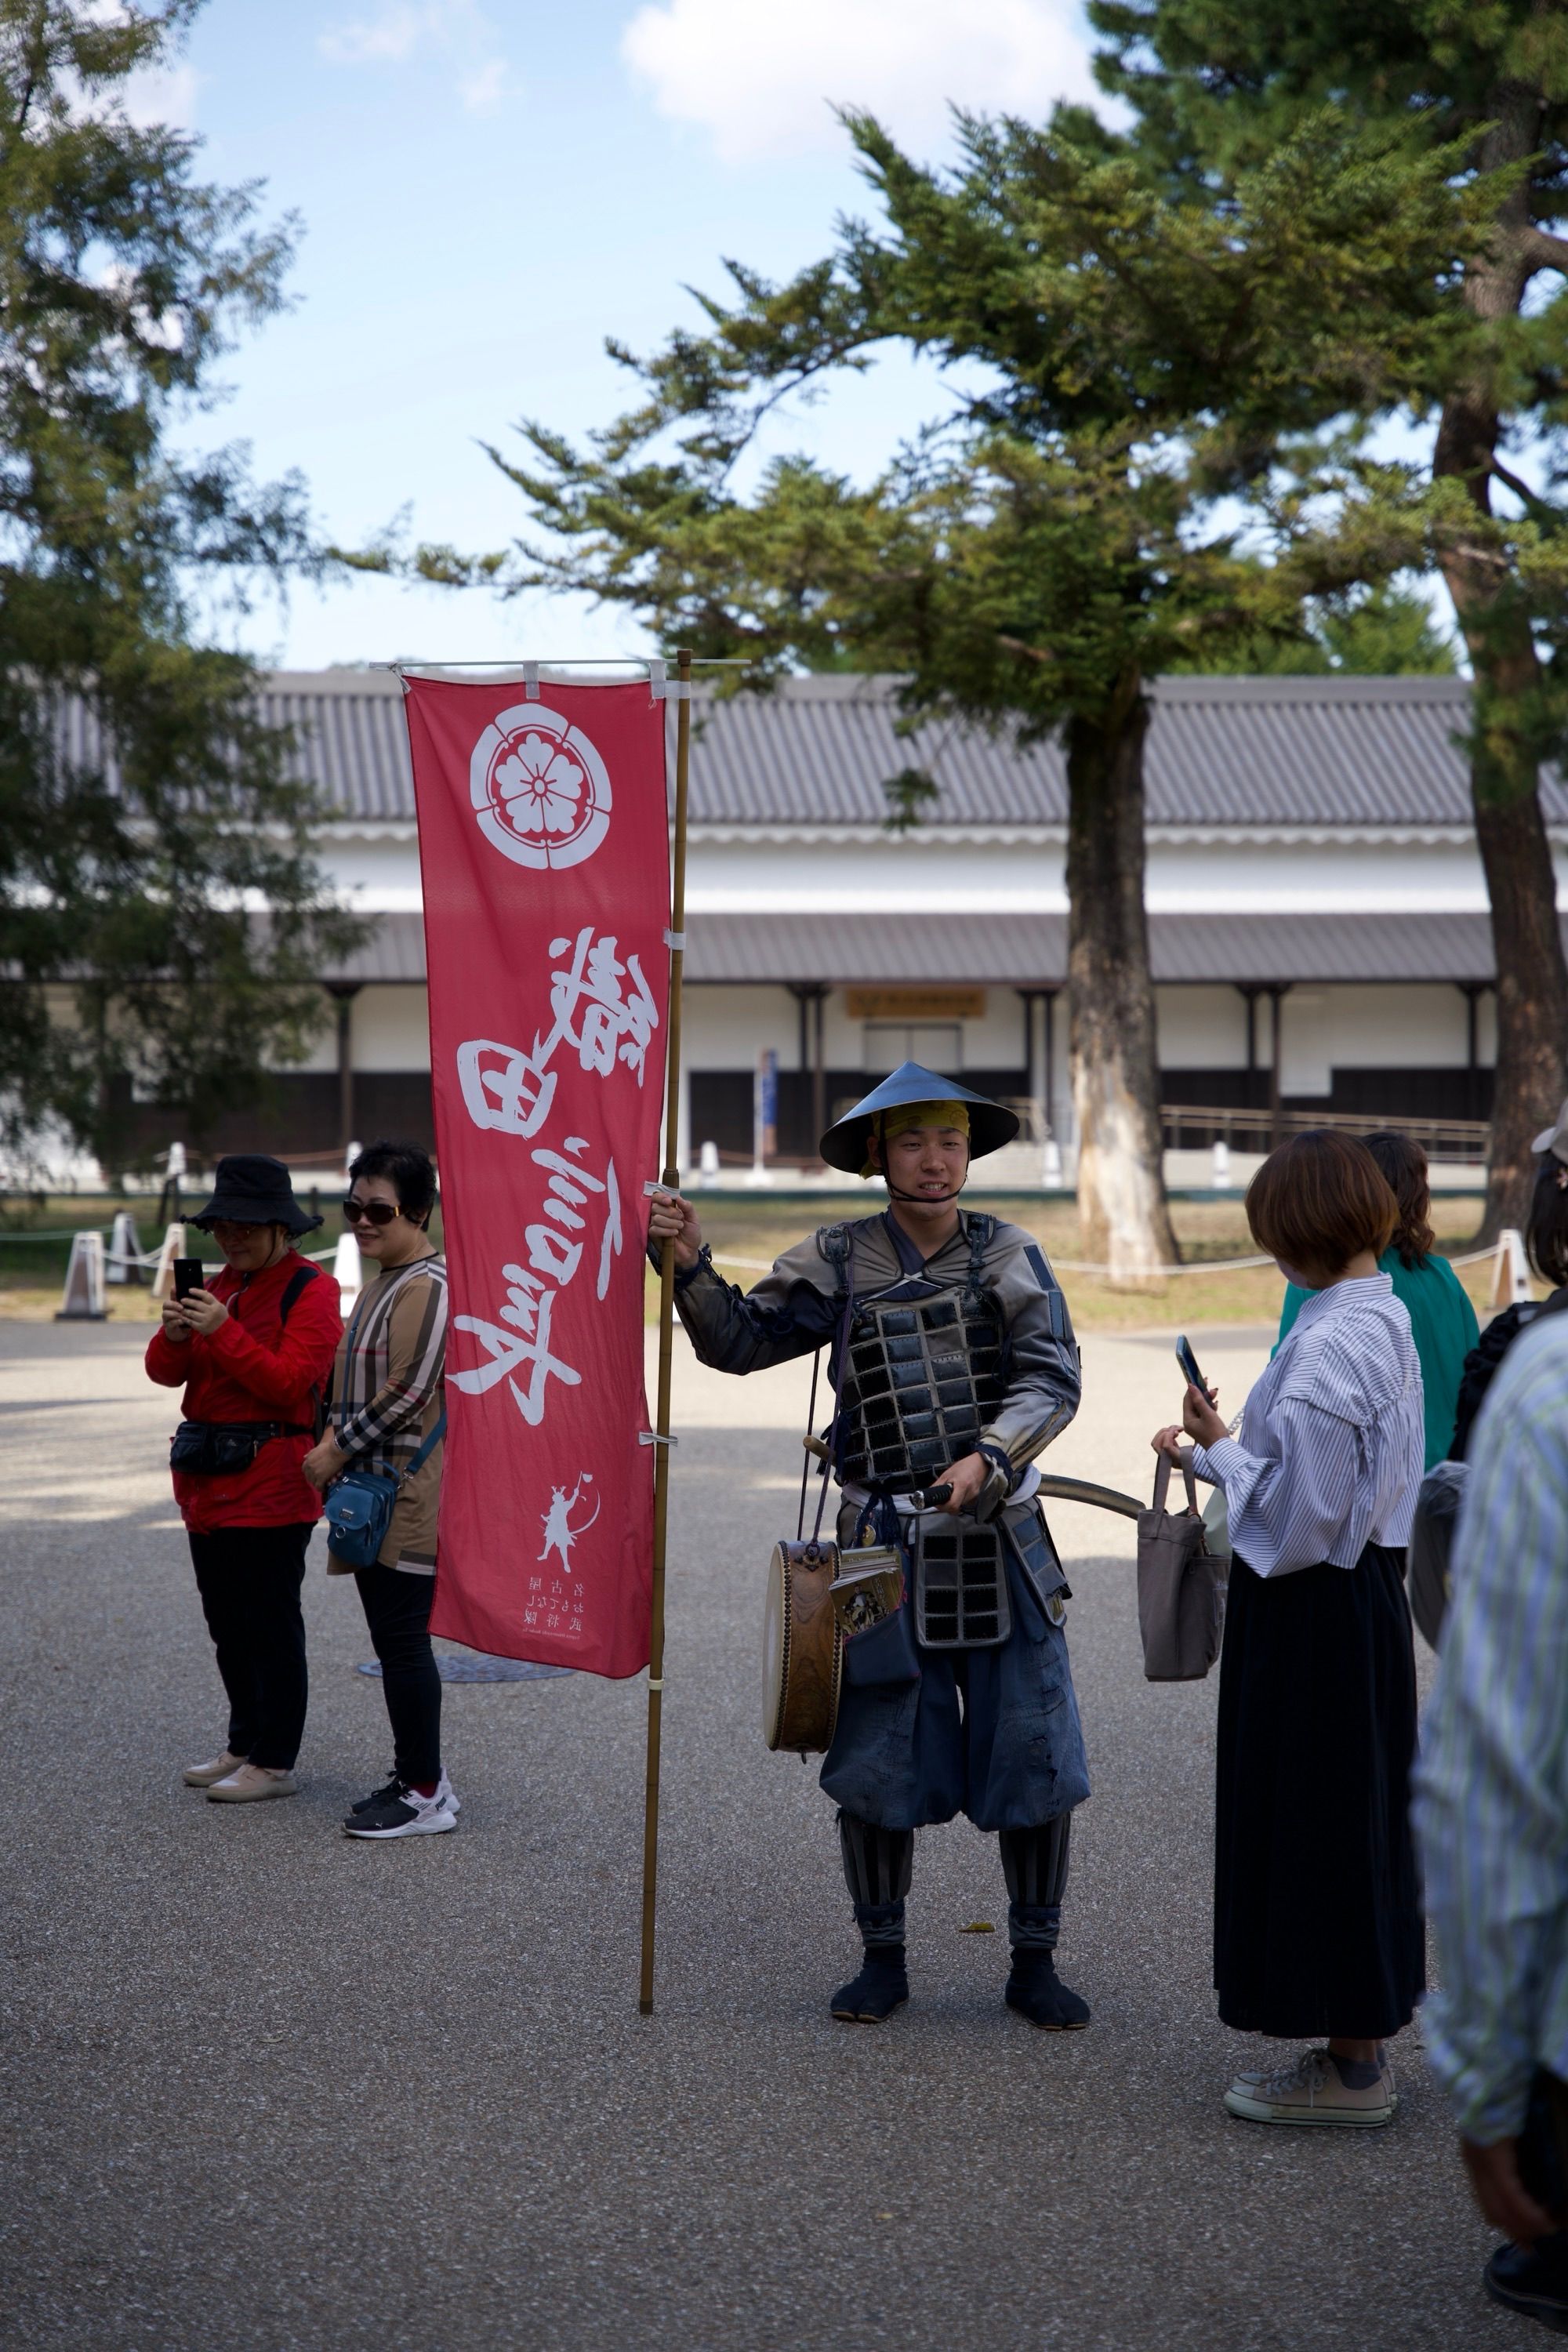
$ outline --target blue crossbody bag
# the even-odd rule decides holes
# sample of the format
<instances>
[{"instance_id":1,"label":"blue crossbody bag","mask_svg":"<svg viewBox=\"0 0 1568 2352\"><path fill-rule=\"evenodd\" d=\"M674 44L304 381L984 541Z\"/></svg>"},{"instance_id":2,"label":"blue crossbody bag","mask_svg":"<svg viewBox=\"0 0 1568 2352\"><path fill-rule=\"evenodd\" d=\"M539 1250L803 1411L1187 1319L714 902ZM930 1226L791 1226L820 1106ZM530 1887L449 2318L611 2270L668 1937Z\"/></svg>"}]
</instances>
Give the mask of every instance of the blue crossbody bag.
<instances>
[{"instance_id":1,"label":"blue crossbody bag","mask_svg":"<svg viewBox=\"0 0 1568 2352\"><path fill-rule=\"evenodd\" d=\"M324 1513L328 1527L328 1548L335 1558L354 1570L374 1565L384 1544L399 1491L405 1479L417 1473L445 1434L446 1413L444 1409L436 1425L401 1474L348 1469L332 1485L326 1496Z\"/></svg>"}]
</instances>

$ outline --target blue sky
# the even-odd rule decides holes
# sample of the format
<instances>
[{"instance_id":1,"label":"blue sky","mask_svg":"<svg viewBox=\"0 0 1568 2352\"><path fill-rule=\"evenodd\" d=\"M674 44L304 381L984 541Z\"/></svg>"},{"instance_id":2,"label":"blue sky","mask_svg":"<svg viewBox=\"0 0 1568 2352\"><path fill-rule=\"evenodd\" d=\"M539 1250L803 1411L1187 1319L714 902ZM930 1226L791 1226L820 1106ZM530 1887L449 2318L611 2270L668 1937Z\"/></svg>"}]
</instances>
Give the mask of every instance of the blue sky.
<instances>
[{"instance_id":1,"label":"blue sky","mask_svg":"<svg viewBox=\"0 0 1568 2352\"><path fill-rule=\"evenodd\" d=\"M1069 0L582 0L574 9L511 0L209 0L175 76L149 100L203 137L205 172L221 181L265 179L268 213L298 211L303 229L289 313L247 338L223 365L234 397L184 428L184 439L247 439L260 474L301 469L321 526L352 543L410 507L413 533L472 548L504 545L522 524L521 501L479 448L527 413L573 436L608 419L629 386L602 350L607 333L647 350L694 312L685 285L717 286L726 253L780 277L826 249L836 213L861 200L828 100L870 104L922 153L946 152L945 101L1036 113L1089 89L1086 41ZM563 599L519 602L367 582L269 601L224 629L263 658L299 667L407 656L453 659L633 653L643 644L629 619ZM897 361L791 419L780 440L863 477L942 398L933 373Z\"/></svg>"}]
</instances>

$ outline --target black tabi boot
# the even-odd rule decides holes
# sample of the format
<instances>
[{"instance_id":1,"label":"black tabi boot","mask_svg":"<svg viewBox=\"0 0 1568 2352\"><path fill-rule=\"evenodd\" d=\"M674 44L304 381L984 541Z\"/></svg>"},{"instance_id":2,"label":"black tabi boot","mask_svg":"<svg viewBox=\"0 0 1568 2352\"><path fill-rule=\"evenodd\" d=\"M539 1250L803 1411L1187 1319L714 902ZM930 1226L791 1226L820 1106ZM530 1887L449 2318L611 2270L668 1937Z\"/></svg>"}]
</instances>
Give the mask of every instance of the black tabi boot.
<instances>
[{"instance_id":1,"label":"black tabi boot","mask_svg":"<svg viewBox=\"0 0 1568 2352\"><path fill-rule=\"evenodd\" d=\"M1006 2005L1041 2031L1079 2031L1091 2021L1088 2002L1063 1984L1056 1972L1055 1953L1068 1871L1071 1814L1063 1814L1036 1829L1002 1832L999 1843L1008 1893L1013 1965L1004 1993Z\"/></svg>"},{"instance_id":2,"label":"black tabi boot","mask_svg":"<svg viewBox=\"0 0 1568 2352\"><path fill-rule=\"evenodd\" d=\"M888 1831L840 1811L838 1823L846 1879L866 1951L860 1972L834 1994L830 2006L834 2018L846 2021L879 2024L909 1999L904 1936L905 1902L912 1874L913 1832L907 1831Z\"/></svg>"},{"instance_id":3,"label":"black tabi boot","mask_svg":"<svg viewBox=\"0 0 1568 2352\"><path fill-rule=\"evenodd\" d=\"M909 1999L904 1944L868 1948L858 1975L837 1990L831 2000L831 2014L839 2021L864 2023L881 2023Z\"/></svg>"},{"instance_id":4,"label":"black tabi boot","mask_svg":"<svg viewBox=\"0 0 1568 2352\"><path fill-rule=\"evenodd\" d=\"M1013 1949L1012 1969L1005 1989L1005 2004L1037 2028L1049 2032L1080 2031L1090 2023L1090 2012L1087 2001L1062 1983L1056 1972L1054 1955L1049 1949L1021 1948Z\"/></svg>"}]
</instances>

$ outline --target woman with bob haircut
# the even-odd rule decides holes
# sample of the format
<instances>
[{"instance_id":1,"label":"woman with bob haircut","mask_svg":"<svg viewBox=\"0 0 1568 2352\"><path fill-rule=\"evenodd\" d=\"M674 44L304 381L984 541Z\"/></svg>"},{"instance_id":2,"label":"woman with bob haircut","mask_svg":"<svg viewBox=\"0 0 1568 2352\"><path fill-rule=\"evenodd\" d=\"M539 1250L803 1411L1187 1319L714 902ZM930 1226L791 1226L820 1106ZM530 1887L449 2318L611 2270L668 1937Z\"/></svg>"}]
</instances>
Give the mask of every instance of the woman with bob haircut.
<instances>
[{"instance_id":1,"label":"woman with bob haircut","mask_svg":"<svg viewBox=\"0 0 1568 2352\"><path fill-rule=\"evenodd\" d=\"M1412 1138L1395 1129L1382 1129L1362 1139L1396 1198L1400 1222L1378 1261L1378 1270L1390 1276L1394 1297L1406 1307L1422 1373L1426 1427L1426 1469L1448 1457L1466 1360L1479 1339L1476 1312L1450 1263L1436 1251L1436 1237L1430 1220L1431 1198L1427 1155ZM1279 1336L1282 1343L1310 1294L1294 1283L1287 1286Z\"/></svg>"},{"instance_id":2,"label":"woman with bob haircut","mask_svg":"<svg viewBox=\"0 0 1568 2352\"><path fill-rule=\"evenodd\" d=\"M1364 1145L1342 1134L1315 1129L1276 1149L1255 1176L1245 1201L1251 1232L1289 1279L1312 1294L1247 1398L1238 1441L1228 1436L1214 1399L1188 1387L1182 1426L1160 1430L1153 1446L1175 1454L1184 1432L1194 1441L1194 1469L1226 1491L1233 1558L1221 1669L1216 1749L1215 1967L1220 2019L1241 2032L1325 2041L1286 2066L1237 2074L1224 2099L1230 2114L1261 2123L1369 2127L1391 2121L1397 2101L1384 2042L1408 2023L1425 1983L1424 1936L1407 1801L1416 1729L1414 1647L1403 1560L1424 1459L1424 1391L1408 1316L1377 1262L1398 1224L1396 1199Z\"/></svg>"}]
</instances>

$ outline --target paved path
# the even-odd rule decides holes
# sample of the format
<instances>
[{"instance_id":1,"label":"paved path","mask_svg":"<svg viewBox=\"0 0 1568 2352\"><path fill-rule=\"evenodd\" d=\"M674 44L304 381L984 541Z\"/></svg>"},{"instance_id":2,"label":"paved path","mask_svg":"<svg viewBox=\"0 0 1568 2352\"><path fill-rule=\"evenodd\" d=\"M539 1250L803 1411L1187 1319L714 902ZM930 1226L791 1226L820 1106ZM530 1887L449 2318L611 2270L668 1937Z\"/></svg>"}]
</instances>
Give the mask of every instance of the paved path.
<instances>
[{"instance_id":1,"label":"paved path","mask_svg":"<svg viewBox=\"0 0 1568 2352\"><path fill-rule=\"evenodd\" d=\"M236 1813L180 1788L176 1768L217 1737L216 1685L161 1462L173 1402L142 1385L136 1332L0 1325L0 1509L5 1516L5 2095L15 2122L0 2210L0 2338L80 2352L479 2352L489 2348L972 2352L1472 2347L1519 2342L1521 2324L1486 2305L1476 2281L1489 2239L1468 2208L1418 2050L1399 2048L1400 2120L1367 2138L1274 2135L1226 2120L1218 2095L1242 2045L1215 2022L1207 1981L1212 1686L1149 1687L1140 1676L1126 1522L1067 1509L1055 1521L1077 1592L1069 1621L1097 1792L1079 1817L1063 1963L1096 2010L1089 2034L1040 2036L1000 2009L1005 1937L959 1932L1005 1912L994 1846L961 1824L921 1836L910 1931L915 2000L879 2032L833 2025L824 2001L852 1952L831 1812L799 1761L766 1755L757 1733L761 1577L770 1542L790 1522L803 1372L730 1383L681 1361L673 1558L658 2015L635 2015L643 1689L581 1678L447 1689L447 1760L467 1802L457 1835L383 1848L342 1840L337 1821L387 1760L379 1686L353 1670L370 1653L352 1588L313 1574L308 1591L314 1692L299 1799ZM1175 1397L1168 1339L1091 1339L1087 1406L1057 1464L1127 1486L1146 1475L1148 1432ZM1263 1359L1259 1334L1205 1336L1227 1405Z\"/></svg>"}]
</instances>

